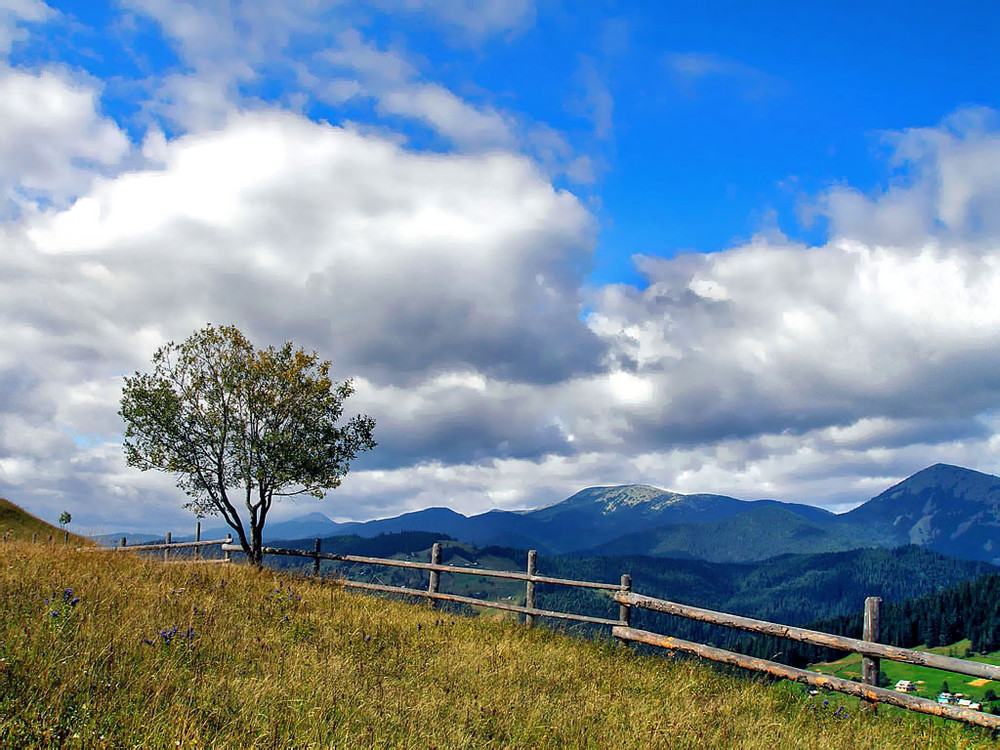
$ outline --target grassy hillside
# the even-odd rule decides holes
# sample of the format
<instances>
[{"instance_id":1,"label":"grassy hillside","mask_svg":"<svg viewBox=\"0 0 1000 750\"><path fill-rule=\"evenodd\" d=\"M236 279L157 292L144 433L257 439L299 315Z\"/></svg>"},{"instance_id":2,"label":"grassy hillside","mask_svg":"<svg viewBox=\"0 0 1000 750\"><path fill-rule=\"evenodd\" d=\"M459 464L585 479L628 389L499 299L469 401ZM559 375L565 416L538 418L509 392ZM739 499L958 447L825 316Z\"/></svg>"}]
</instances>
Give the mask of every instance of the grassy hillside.
<instances>
[{"instance_id":1,"label":"grassy hillside","mask_svg":"<svg viewBox=\"0 0 1000 750\"><path fill-rule=\"evenodd\" d=\"M623 646L575 639L543 629L529 630L508 620L460 617L413 605L344 592L340 587L238 566L173 564L64 547L9 543L0 552L0 747L156 747L647 748L875 748L892 747L993 748L985 733L886 710L875 717L808 698L797 687L765 685L720 674L700 664L642 656Z\"/></svg>"},{"instance_id":2,"label":"grassy hillside","mask_svg":"<svg viewBox=\"0 0 1000 750\"><path fill-rule=\"evenodd\" d=\"M48 523L28 513L18 506L4 498L0 498L0 536L10 533L12 538L24 540L30 539L33 534L37 534L40 540L47 539L48 535L52 535L54 540L62 542L64 530ZM75 544L90 544L89 540L70 533L70 540Z\"/></svg>"}]
</instances>

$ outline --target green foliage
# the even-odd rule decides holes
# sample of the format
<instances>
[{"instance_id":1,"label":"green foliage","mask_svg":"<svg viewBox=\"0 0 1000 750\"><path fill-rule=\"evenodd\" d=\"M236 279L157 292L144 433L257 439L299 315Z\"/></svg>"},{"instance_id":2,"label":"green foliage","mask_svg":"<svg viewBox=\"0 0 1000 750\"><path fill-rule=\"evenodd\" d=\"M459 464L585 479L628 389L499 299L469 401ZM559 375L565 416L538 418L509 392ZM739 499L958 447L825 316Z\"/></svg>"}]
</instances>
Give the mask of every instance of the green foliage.
<instances>
[{"instance_id":1,"label":"green foliage","mask_svg":"<svg viewBox=\"0 0 1000 750\"><path fill-rule=\"evenodd\" d=\"M910 648L920 645L935 647L951 644L968 638L970 650L981 654L1000 649L1000 574L990 572L902 602L888 602L883 606L881 620L881 640L887 643ZM816 628L857 638L861 632L861 615L859 611L846 615L815 623Z\"/></svg>"},{"instance_id":2,"label":"green foliage","mask_svg":"<svg viewBox=\"0 0 1000 750\"><path fill-rule=\"evenodd\" d=\"M590 555L642 554L659 557L689 557L715 562L755 562L786 554L813 554L857 549L862 547L895 546L885 535L868 533L866 527L838 524L836 517L809 520L794 510L776 506L755 507L725 519L700 522L676 523L625 535L588 551Z\"/></svg>"},{"instance_id":3,"label":"green foliage","mask_svg":"<svg viewBox=\"0 0 1000 750\"><path fill-rule=\"evenodd\" d=\"M71 514L67 511L63 511L59 518L59 523L64 526L72 522L72 518Z\"/></svg>"},{"instance_id":4,"label":"green foliage","mask_svg":"<svg viewBox=\"0 0 1000 750\"><path fill-rule=\"evenodd\" d=\"M340 425L344 402L354 391L350 381L336 383L329 378L331 363L288 343L279 348L256 349L235 326L208 326L179 344L170 342L153 355L153 373L138 373L125 379L120 413L126 425L124 447L127 463L144 471L153 469L177 475L177 485L191 498L186 505L200 516L220 514L235 531L247 556L260 564L261 533L274 497L309 494L319 497L338 486L358 453L374 448L374 419L361 414ZM244 518L236 507L247 508Z\"/></svg>"}]
</instances>

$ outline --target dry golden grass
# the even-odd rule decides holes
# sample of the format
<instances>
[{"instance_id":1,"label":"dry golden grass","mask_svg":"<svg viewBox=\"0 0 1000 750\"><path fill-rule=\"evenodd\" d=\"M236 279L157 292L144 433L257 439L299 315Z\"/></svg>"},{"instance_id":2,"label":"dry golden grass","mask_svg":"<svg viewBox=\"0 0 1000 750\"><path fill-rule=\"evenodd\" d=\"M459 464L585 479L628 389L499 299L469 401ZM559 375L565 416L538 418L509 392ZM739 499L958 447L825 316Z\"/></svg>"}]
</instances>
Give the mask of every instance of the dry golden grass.
<instances>
[{"instance_id":1,"label":"dry golden grass","mask_svg":"<svg viewBox=\"0 0 1000 750\"><path fill-rule=\"evenodd\" d=\"M56 527L28 513L18 506L3 498L0 498L0 537L9 534L13 539L30 540L33 534L37 535L38 541L45 541L51 535L54 543L64 543L64 530ZM78 545L91 545L91 541L74 534L68 534L69 542Z\"/></svg>"},{"instance_id":2,"label":"dry golden grass","mask_svg":"<svg viewBox=\"0 0 1000 750\"><path fill-rule=\"evenodd\" d=\"M839 700L806 699L797 688L767 685L717 673L707 666L638 655L619 644L590 642L500 619L448 616L430 608L345 592L340 587L237 566L172 564L106 553L11 543L0 548L0 747L408 748L760 748L987 748L995 744L981 731L896 712L875 716L836 711Z\"/></svg>"}]
</instances>

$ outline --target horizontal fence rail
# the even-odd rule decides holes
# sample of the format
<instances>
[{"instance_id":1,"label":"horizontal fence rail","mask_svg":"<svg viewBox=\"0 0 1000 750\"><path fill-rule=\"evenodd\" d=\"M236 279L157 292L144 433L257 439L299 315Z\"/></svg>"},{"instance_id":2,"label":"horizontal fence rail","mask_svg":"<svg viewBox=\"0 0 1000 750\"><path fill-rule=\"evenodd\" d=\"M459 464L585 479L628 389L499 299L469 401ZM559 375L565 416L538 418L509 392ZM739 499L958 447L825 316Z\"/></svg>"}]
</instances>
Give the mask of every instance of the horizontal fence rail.
<instances>
[{"instance_id":1,"label":"horizontal fence rail","mask_svg":"<svg viewBox=\"0 0 1000 750\"><path fill-rule=\"evenodd\" d=\"M611 627L611 634L620 641L646 644L861 698L869 707L881 703L1000 731L1000 716L877 687L880 659L937 669L983 679L1000 681L1000 666L878 643L879 598L871 597L866 601L864 638L856 639L677 603L631 592L631 576L623 575L619 584L574 580L537 574L537 551L528 551L527 571L505 571L443 564L441 543L433 544L430 563L321 551L321 540L316 538L314 550L262 547L261 554L311 559L313 575L319 577L321 560L344 562L429 572L428 589L423 589L342 579L337 582L347 588L425 598L434 602L443 601L524 614L527 626L533 625L536 616ZM791 640L814 646L855 653L863 656L863 678L857 682L631 627L632 608L651 611L761 635ZM535 585L548 584L611 592L610 601L619 605L618 619L541 609L535 606ZM525 582L525 606L439 591L441 574L465 575ZM200 523L194 542L172 542L169 532L164 543L127 546L124 537L119 546L103 548L109 551L163 551L166 561L171 549L219 547L225 558L192 562L230 562L232 552L244 552L231 538L200 541Z\"/></svg>"},{"instance_id":2,"label":"horizontal fence rail","mask_svg":"<svg viewBox=\"0 0 1000 750\"><path fill-rule=\"evenodd\" d=\"M909 695L882 688L809 671L774 662L646 631L617 626L613 630L613 636L623 640L642 643L693 655L714 661L768 674L773 676L851 695L873 703L884 703L927 714L960 721L994 730L1000 729L1000 717L954 705L940 704L932 700Z\"/></svg>"},{"instance_id":3,"label":"horizontal fence rail","mask_svg":"<svg viewBox=\"0 0 1000 750\"><path fill-rule=\"evenodd\" d=\"M313 551L266 547L261 547L262 554L308 558L314 561L314 574L318 576L318 565L321 560L355 563L431 572L431 580L427 590L398 586L360 582L345 579L340 582L347 587L379 592L421 597L439 601L446 601L524 614L527 618L542 617L574 621L607 626L628 625L629 619L613 619L534 608L534 584L542 583L623 593L627 593L626 582L615 584L566 579L516 571L505 571L446 565L439 562L426 563L356 555L321 552L317 541L317 546ZM523 606L452 594L443 593L438 590L442 573L496 578L523 581L531 588L525 602L530 606ZM228 542L220 547L227 552L241 552L243 547ZM432 560L440 560L440 544L435 544L432 550Z\"/></svg>"},{"instance_id":4,"label":"horizontal fence rail","mask_svg":"<svg viewBox=\"0 0 1000 750\"><path fill-rule=\"evenodd\" d=\"M624 604L707 623L795 641L811 645L852 652L874 658L881 658L958 673L970 676L1000 681L1000 666L993 665L841 636L739 616L658 599L631 593L616 595L615 599Z\"/></svg>"},{"instance_id":5,"label":"horizontal fence rail","mask_svg":"<svg viewBox=\"0 0 1000 750\"><path fill-rule=\"evenodd\" d=\"M416 562L383 558L302 550L262 547L262 554L293 556L316 559L379 565L389 567L405 568L456 574L499 578L553 584L581 588L597 589L620 592L620 585L616 584L582 581L544 576L516 571L503 571L446 565L442 564ZM223 551L242 552L242 546L229 543L222 546Z\"/></svg>"},{"instance_id":6,"label":"horizontal fence rail","mask_svg":"<svg viewBox=\"0 0 1000 750\"><path fill-rule=\"evenodd\" d=\"M195 548L211 546L224 546L228 544L232 541L231 536L223 539L185 542L176 542L134 545L129 546L121 545L106 548L116 552L150 551L157 550L167 550L187 548ZM237 549L243 549L237 546Z\"/></svg>"},{"instance_id":7,"label":"horizontal fence rail","mask_svg":"<svg viewBox=\"0 0 1000 750\"><path fill-rule=\"evenodd\" d=\"M622 621L542 609L485 600L476 598L438 592L432 593L424 590L344 580L340 582L346 587L390 593L396 593L485 607L529 615L577 621L600 625L615 626L621 625Z\"/></svg>"}]
</instances>

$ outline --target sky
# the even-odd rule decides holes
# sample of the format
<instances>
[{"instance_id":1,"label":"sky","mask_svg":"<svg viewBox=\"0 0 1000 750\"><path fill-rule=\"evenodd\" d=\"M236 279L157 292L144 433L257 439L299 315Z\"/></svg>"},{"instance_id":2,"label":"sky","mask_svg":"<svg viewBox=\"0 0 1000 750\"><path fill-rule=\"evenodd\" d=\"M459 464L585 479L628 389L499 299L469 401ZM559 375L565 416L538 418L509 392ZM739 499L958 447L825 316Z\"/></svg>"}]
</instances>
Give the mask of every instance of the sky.
<instances>
[{"instance_id":1,"label":"sky","mask_svg":"<svg viewBox=\"0 0 1000 750\"><path fill-rule=\"evenodd\" d=\"M81 533L181 530L194 523L171 476L126 467L118 412L123 377L149 369L153 351L210 323L237 325L258 347L292 341L332 361L335 377L355 382L346 411L375 416L378 447L355 462L343 485L324 499L283 500L270 515L277 521L318 511L338 520L366 520L438 505L469 513L550 505L585 487L640 482L679 492L712 492L849 509L931 463L946 462L1000 475L1000 141L996 3L691 3L531 0L138 0L70 2L0 0L0 494L51 522L68 510Z\"/></svg>"}]
</instances>

